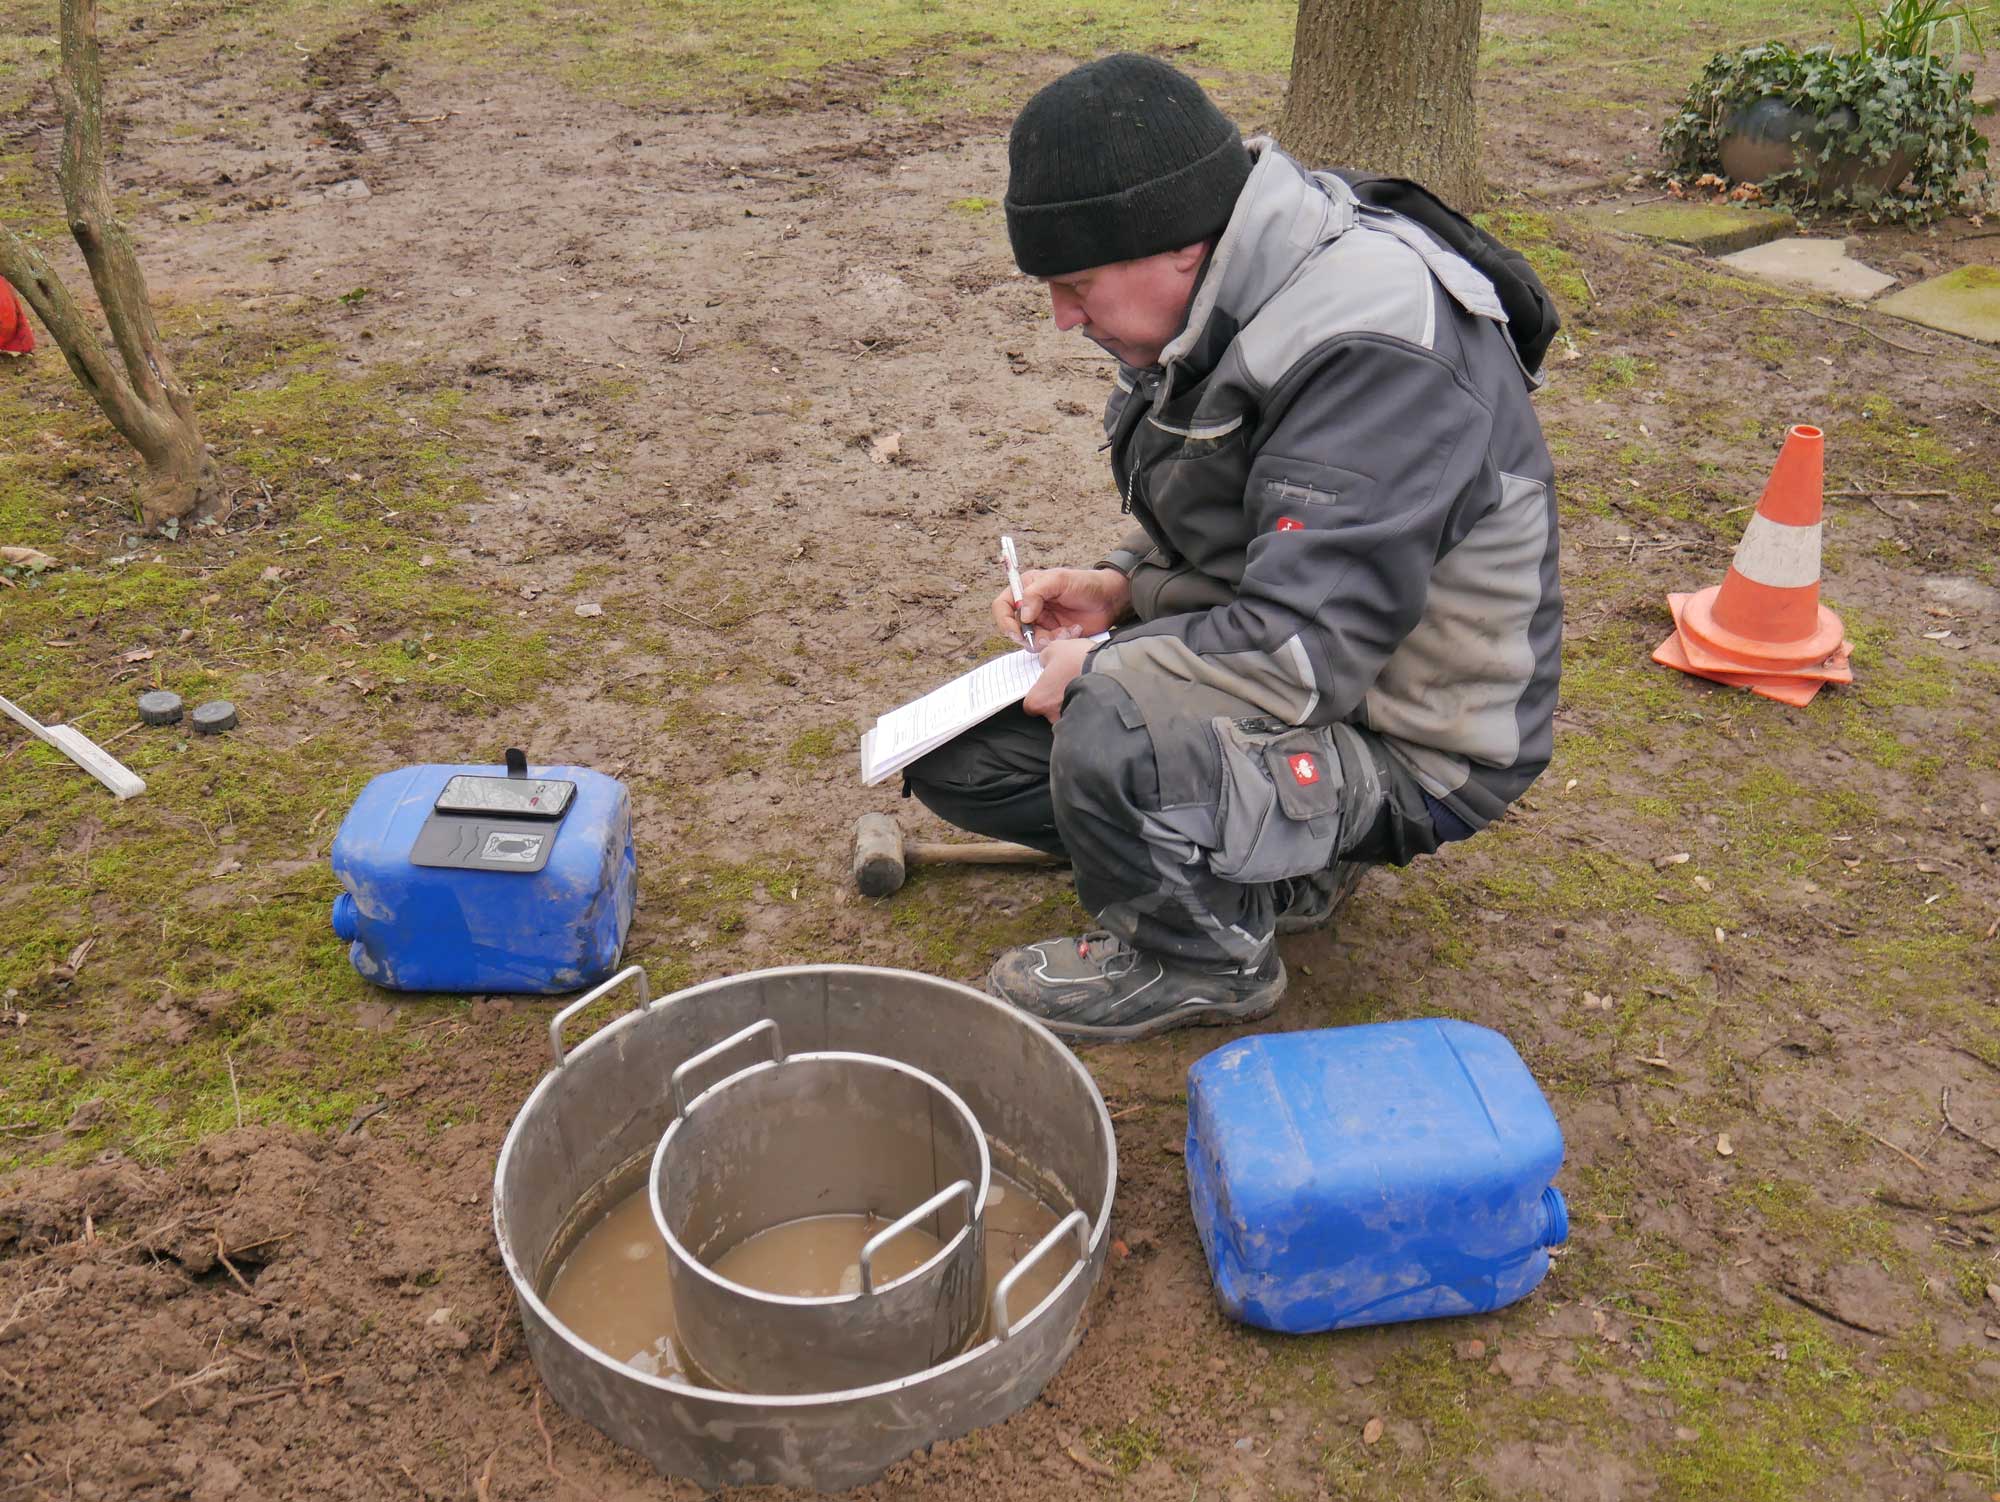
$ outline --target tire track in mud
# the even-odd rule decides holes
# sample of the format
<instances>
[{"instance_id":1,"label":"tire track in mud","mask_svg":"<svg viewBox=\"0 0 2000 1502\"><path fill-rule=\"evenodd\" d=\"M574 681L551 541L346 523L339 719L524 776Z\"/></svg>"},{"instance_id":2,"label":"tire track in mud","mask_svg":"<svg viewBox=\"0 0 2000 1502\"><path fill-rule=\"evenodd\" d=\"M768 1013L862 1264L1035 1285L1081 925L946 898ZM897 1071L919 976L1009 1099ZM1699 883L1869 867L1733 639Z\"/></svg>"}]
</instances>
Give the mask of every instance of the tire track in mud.
<instances>
[{"instance_id":1,"label":"tire track in mud","mask_svg":"<svg viewBox=\"0 0 2000 1502\"><path fill-rule=\"evenodd\" d=\"M422 161L433 134L426 127L442 120L412 120L398 94L382 82L395 66L392 44L410 39L409 25L442 8L442 3L400 5L384 13L374 24L343 34L306 56L302 72L311 91L303 107L342 158L336 177L363 177L373 187L405 158Z\"/></svg>"}]
</instances>

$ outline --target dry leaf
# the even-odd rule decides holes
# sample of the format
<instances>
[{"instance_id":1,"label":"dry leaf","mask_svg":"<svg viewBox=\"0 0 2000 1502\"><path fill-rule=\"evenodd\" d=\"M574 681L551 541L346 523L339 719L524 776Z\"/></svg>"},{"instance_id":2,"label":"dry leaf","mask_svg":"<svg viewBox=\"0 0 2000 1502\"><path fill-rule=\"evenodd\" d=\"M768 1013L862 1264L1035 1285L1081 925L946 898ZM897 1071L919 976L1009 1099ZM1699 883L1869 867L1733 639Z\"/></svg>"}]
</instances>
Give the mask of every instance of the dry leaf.
<instances>
[{"instance_id":1,"label":"dry leaf","mask_svg":"<svg viewBox=\"0 0 2000 1502\"><path fill-rule=\"evenodd\" d=\"M1593 1010L1608 1011L1613 1007L1613 999L1608 995L1602 995L1586 990L1582 997L1582 1005L1587 1009Z\"/></svg>"},{"instance_id":2,"label":"dry leaf","mask_svg":"<svg viewBox=\"0 0 2000 1502\"><path fill-rule=\"evenodd\" d=\"M264 582L275 582L283 579L284 571L282 566L273 564L266 567L260 574L260 580Z\"/></svg>"},{"instance_id":3,"label":"dry leaf","mask_svg":"<svg viewBox=\"0 0 2000 1502\"><path fill-rule=\"evenodd\" d=\"M1653 862L1656 869L1663 870L1670 867L1687 863L1691 858L1691 854L1687 852L1677 852L1656 857Z\"/></svg>"},{"instance_id":4,"label":"dry leaf","mask_svg":"<svg viewBox=\"0 0 2000 1502\"><path fill-rule=\"evenodd\" d=\"M870 441L868 448L869 458L879 464L888 464L896 460L900 454L901 435L899 430L877 435Z\"/></svg>"},{"instance_id":5,"label":"dry leaf","mask_svg":"<svg viewBox=\"0 0 2000 1502\"><path fill-rule=\"evenodd\" d=\"M119 660L125 663L137 663L152 659L155 654L154 649L135 649L135 650L122 654Z\"/></svg>"},{"instance_id":6,"label":"dry leaf","mask_svg":"<svg viewBox=\"0 0 2000 1502\"><path fill-rule=\"evenodd\" d=\"M95 935L80 942L68 955L66 965L73 975L81 969L96 941Z\"/></svg>"},{"instance_id":7,"label":"dry leaf","mask_svg":"<svg viewBox=\"0 0 2000 1502\"><path fill-rule=\"evenodd\" d=\"M1718 944L1725 942L1726 936L1724 929L1718 925L1714 930L1714 935L1715 939Z\"/></svg>"},{"instance_id":8,"label":"dry leaf","mask_svg":"<svg viewBox=\"0 0 2000 1502\"><path fill-rule=\"evenodd\" d=\"M1734 1150L1730 1135L1726 1132L1718 1135L1715 1145L1715 1150L1718 1155L1726 1158L1734 1155Z\"/></svg>"},{"instance_id":9,"label":"dry leaf","mask_svg":"<svg viewBox=\"0 0 2000 1502\"><path fill-rule=\"evenodd\" d=\"M205 607L212 606L220 603L222 596L218 593L211 593L201 597L199 604Z\"/></svg>"},{"instance_id":10,"label":"dry leaf","mask_svg":"<svg viewBox=\"0 0 2000 1502\"><path fill-rule=\"evenodd\" d=\"M1579 784L1579 780L1575 778L1569 778L1565 784L1564 791L1566 792L1575 789Z\"/></svg>"},{"instance_id":11,"label":"dry leaf","mask_svg":"<svg viewBox=\"0 0 2000 1502\"><path fill-rule=\"evenodd\" d=\"M1997 1306L2000 1306L2000 1283L1988 1283L1985 1288L1988 1299Z\"/></svg>"},{"instance_id":12,"label":"dry leaf","mask_svg":"<svg viewBox=\"0 0 2000 1502\"><path fill-rule=\"evenodd\" d=\"M58 561L52 556L33 548L21 546L0 546L0 562L22 566L35 571L42 571L58 566Z\"/></svg>"},{"instance_id":13,"label":"dry leaf","mask_svg":"<svg viewBox=\"0 0 2000 1502\"><path fill-rule=\"evenodd\" d=\"M1638 1062L1653 1067L1663 1069L1670 1069L1674 1066L1664 1056L1655 1056L1641 1057Z\"/></svg>"},{"instance_id":14,"label":"dry leaf","mask_svg":"<svg viewBox=\"0 0 2000 1502\"><path fill-rule=\"evenodd\" d=\"M1371 1417L1364 1425L1361 1438L1364 1445L1371 1446L1377 1443L1382 1436L1384 1429L1384 1421L1379 1417Z\"/></svg>"},{"instance_id":15,"label":"dry leaf","mask_svg":"<svg viewBox=\"0 0 2000 1502\"><path fill-rule=\"evenodd\" d=\"M1711 879L1701 875L1697 875L1691 879L1696 887L1705 893L1712 893L1715 885Z\"/></svg>"}]
</instances>

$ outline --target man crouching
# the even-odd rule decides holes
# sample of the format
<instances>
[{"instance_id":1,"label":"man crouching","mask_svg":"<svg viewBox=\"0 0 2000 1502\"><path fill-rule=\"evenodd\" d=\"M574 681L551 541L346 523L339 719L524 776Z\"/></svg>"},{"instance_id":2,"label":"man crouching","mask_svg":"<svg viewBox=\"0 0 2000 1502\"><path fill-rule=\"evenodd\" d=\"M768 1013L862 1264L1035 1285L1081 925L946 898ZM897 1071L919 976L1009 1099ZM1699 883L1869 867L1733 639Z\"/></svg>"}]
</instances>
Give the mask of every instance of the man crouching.
<instances>
[{"instance_id":1,"label":"man crouching","mask_svg":"<svg viewBox=\"0 0 2000 1502\"><path fill-rule=\"evenodd\" d=\"M1018 613L1007 591L993 605L1004 632L1034 626L1044 673L1020 709L995 717L912 765L908 788L952 824L1070 856L1080 898L1102 930L1010 950L991 968L988 989L1073 1040L1132 1040L1180 1026L1257 1020L1272 1011L1287 984L1274 935L1323 924L1368 864L1408 862L1493 821L1548 764L1558 679L1561 615L1553 470L1505 316L1490 281L1408 218L1362 205L1340 177L1310 172L1264 138L1246 144L1196 83L1160 61L1126 53L1081 66L1035 95L1012 126L1006 216L1017 265L1048 285L1057 327L1082 333L1120 362L1105 420L1115 485L1138 530L1097 567L1028 572Z\"/></svg>"}]
</instances>

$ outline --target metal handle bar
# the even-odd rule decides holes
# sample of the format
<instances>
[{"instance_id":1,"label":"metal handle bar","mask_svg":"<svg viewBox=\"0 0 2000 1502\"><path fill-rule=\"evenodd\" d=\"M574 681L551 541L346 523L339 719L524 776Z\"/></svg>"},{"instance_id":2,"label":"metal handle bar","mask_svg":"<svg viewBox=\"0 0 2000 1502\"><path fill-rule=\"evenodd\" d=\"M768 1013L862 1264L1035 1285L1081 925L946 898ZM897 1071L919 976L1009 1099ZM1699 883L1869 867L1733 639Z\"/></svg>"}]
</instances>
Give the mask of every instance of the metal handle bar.
<instances>
[{"instance_id":1,"label":"metal handle bar","mask_svg":"<svg viewBox=\"0 0 2000 1502\"><path fill-rule=\"evenodd\" d=\"M637 978L638 992L635 1010L644 1010L650 1002L650 987L642 967L636 964L627 967L594 988L582 997L559 1010L549 1022L549 1042L554 1065L559 1068L565 1064L567 1055L562 1039L564 1025L579 1013L629 980Z\"/></svg>"},{"instance_id":2,"label":"metal handle bar","mask_svg":"<svg viewBox=\"0 0 2000 1502\"><path fill-rule=\"evenodd\" d=\"M1090 1221L1084 1211L1078 1209L1071 1212L1001 1279L993 1292L990 1311L990 1325L994 1339L1004 1341L1012 1334L1012 1328L1007 1315L1007 1302L1015 1284L1071 1231L1076 1233L1078 1260L1088 1259L1089 1250Z\"/></svg>"},{"instance_id":3,"label":"metal handle bar","mask_svg":"<svg viewBox=\"0 0 2000 1502\"><path fill-rule=\"evenodd\" d=\"M675 1121L688 1110L683 1078L692 1070L757 1035L766 1032L770 1035L772 1062L781 1064L786 1056L776 1020L766 1018L747 1027L687 1059L673 1071L670 1077L670 1087L675 1103Z\"/></svg>"},{"instance_id":4,"label":"metal handle bar","mask_svg":"<svg viewBox=\"0 0 2000 1502\"><path fill-rule=\"evenodd\" d=\"M863 1295L874 1294L873 1258L883 1247L910 1229L925 1217L934 1213L962 1194L967 1202L966 1214L967 1224L971 1223L976 1212L972 1200L972 1183L962 1178L943 1189L864 1243L859 1256L860 1290Z\"/></svg>"}]
</instances>

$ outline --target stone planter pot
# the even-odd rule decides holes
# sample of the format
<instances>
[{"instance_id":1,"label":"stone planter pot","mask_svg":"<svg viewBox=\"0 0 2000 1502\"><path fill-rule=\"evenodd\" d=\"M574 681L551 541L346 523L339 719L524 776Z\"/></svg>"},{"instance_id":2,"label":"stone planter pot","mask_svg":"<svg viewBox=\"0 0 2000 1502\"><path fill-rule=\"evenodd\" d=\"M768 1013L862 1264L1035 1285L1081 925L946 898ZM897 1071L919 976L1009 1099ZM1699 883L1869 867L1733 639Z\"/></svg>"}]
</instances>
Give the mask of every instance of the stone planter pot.
<instances>
[{"instance_id":1,"label":"stone planter pot","mask_svg":"<svg viewBox=\"0 0 2000 1502\"><path fill-rule=\"evenodd\" d=\"M1726 123L1719 139L1719 156L1724 173L1737 182L1758 183L1780 172L1798 171L1806 196L1822 202L1843 196L1864 200L1890 192L1902 182L1915 164L1918 152L1907 148L1896 151L1887 162L1875 163L1856 155L1838 154L1823 163L1818 157L1827 134L1843 132L1854 124L1853 112L1844 106L1823 119L1773 96L1767 96L1736 112Z\"/></svg>"}]
</instances>

